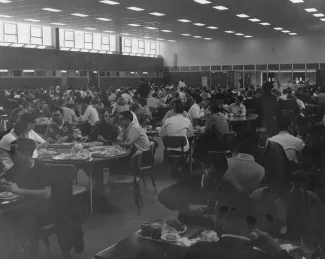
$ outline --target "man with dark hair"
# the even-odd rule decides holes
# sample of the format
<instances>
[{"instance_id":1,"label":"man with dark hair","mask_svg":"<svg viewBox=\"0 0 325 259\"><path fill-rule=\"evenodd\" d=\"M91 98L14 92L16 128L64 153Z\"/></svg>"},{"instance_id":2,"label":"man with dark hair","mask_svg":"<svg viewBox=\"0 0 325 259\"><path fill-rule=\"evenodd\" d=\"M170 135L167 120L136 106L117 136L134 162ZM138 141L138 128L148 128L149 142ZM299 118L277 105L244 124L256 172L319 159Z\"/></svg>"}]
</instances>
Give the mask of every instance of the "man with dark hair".
<instances>
[{"instance_id":1,"label":"man with dark hair","mask_svg":"<svg viewBox=\"0 0 325 259\"><path fill-rule=\"evenodd\" d=\"M243 102L244 107L245 105L246 110L255 110L257 112L258 108L259 110L258 104L256 100L255 98L254 100L253 94L254 96L254 92L250 90L247 93L246 99Z\"/></svg>"},{"instance_id":2,"label":"man with dark hair","mask_svg":"<svg viewBox=\"0 0 325 259\"><path fill-rule=\"evenodd\" d=\"M46 103L44 99L40 99L36 101L36 106L33 111L32 113L36 118L43 117L50 117L51 115L51 114L48 108L46 106L45 108L45 103Z\"/></svg>"},{"instance_id":3,"label":"man with dark hair","mask_svg":"<svg viewBox=\"0 0 325 259\"><path fill-rule=\"evenodd\" d=\"M49 125L47 131L45 135L51 139L52 141L56 141L61 143L66 142L70 142L76 139L84 140L87 138L82 138L80 130L76 129L74 125L70 122L66 121L64 121L63 116L63 110L59 107L54 107L52 111L52 118L53 122Z\"/></svg>"},{"instance_id":4,"label":"man with dark hair","mask_svg":"<svg viewBox=\"0 0 325 259\"><path fill-rule=\"evenodd\" d=\"M140 83L137 90L139 91L140 95L140 97L147 98L150 93L150 87L148 83L145 83L145 82L144 78L140 78Z\"/></svg>"},{"instance_id":5,"label":"man with dark hair","mask_svg":"<svg viewBox=\"0 0 325 259\"><path fill-rule=\"evenodd\" d=\"M166 119L170 118L176 115L175 107L177 106L178 107L183 106L182 101L178 99L174 103L173 109L168 111L165 115L162 121L162 123L164 123ZM185 118L189 119L189 116L187 112L183 109L183 111L181 115Z\"/></svg>"},{"instance_id":6,"label":"man with dark hair","mask_svg":"<svg viewBox=\"0 0 325 259\"><path fill-rule=\"evenodd\" d=\"M201 108L200 106L203 101L203 99L202 97L198 95L194 95L193 97L195 102L190 109L188 113L191 120L196 119L198 119L204 116L204 112L201 112Z\"/></svg>"},{"instance_id":7,"label":"man with dark hair","mask_svg":"<svg viewBox=\"0 0 325 259\"><path fill-rule=\"evenodd\" d=\"M82 123L86 123L88 122L91 126L95 125L98 120L99 122L99 116L97 110L90 104L92 100L92 97L86 97L81 100L81 104L82 108L85 112L84 113L79 119Z\"/></svg>"},{"instance_id":8,"label":"man with dark hair","mask_svg":"<svg viewBox=\"0 0 325 259\"><path fill-rule=\"evenodd\" d=\"M229 112L234 114L235 115L246 115L246 107L242 104L244 99L244 97L242 96L238 96L235 101L235 103L231 104L229 107Z\"/></svg>"},{"instance_id":9,"label":"man with dark hair","mask_svg":"<svg viewBox=\"0 0 325 259\"><path fill-rule=\"evenodd\" d=\"M59 99L57 102L57 106L61 108L63 111L63 120L66 121L74 123L77 123L78 119L75 113L75 111L65 106L66 105L64 99Z\"/></svg>"}]
</instances>

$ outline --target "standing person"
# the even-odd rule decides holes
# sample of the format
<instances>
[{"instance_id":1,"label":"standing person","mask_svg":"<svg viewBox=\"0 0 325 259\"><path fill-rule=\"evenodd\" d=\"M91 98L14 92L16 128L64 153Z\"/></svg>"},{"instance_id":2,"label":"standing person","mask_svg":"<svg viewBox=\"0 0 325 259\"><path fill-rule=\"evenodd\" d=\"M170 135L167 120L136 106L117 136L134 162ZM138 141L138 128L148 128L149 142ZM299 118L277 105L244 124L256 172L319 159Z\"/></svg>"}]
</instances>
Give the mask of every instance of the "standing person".
<instances>
[{"instance_id":1,"label":"standing person","mask_svg":"<svg viewBox=\"0 0 325 259\"><path fill-rule=\"evenodd\" d=\"M181 76L178 86L178 88L186 88L186 85L183 78Z\"/></svg>"},{"instance_id":2,"label":"standing person","mask_svg":"<svg viewBox=\"0 0 325 259\"><path fill-rule=\"evenodd\" d=\"M140 94L140 97L147 98L150 93L150 87L148 83L145 83L145 82L144 78L140 78L140 83L138 87L138 90Z\"/></svg>"}]
</instances>

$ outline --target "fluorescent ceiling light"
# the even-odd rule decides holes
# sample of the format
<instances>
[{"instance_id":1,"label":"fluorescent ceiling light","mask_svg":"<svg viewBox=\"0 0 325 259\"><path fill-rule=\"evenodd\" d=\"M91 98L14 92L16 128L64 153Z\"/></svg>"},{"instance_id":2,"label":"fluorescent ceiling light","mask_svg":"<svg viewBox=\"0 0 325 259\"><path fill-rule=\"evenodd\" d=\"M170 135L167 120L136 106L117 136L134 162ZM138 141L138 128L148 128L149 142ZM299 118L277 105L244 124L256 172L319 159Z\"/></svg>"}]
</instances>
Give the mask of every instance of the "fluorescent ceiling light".
<instances>
[{"instance_id":1,"label":"fluorescent ceiling light","mask_svg":"<svg viewBox=\"0 0 325 259\"><path fill-rule=\"evenodd\" d=\"M37 46L37 49L43 49L47 48L47 46Z\"/></svg>"},{"instance_id":2,"label":"fluorescent ceiling light","mask_svg":"<svg viewBox=\"0 0 325 259\"><path fill-rule=\"evenodd\" d=\"M12 18L14 16L4 15L0 15L0 18Z\"/></svg>"},{"instance_id":3,"label":"fluorescent ceiling light","mask_svg":"<svg viewBox=\"0 0 325 259\"><path fill-rule=\"evenodd\" d=\"M7 0L0 0L0 3L9 3L13 1Z\"/></svg>"},{"instance_id":4,"label":"fluorescent ceiling light","mask_svg":"<svg viewBox=\"0 0 325 259\"><path fill-rule=\"evenodd\" d=\"M308 8L306 9L305 10L305 11L310 12L317 12L318 10L314 8Z\"/></svg>"},{"instance_id":5,"label":"fluorescent ceiling light","mask_svg":"<svg viewBox=\"0 0 325 259\"><path fill-rule=\"evenodd\" d=\"M264 26L268 26L272 24L265 22L261 23L260 24Z\"/></svg>"},{"instance_id":6,"label":"fluorescent ceiling light","mask_svg":"<svg viewBox=\"0 0 325 259\"><path fill-rule=\"evenodd\" d=\"M121 55L126 55L127 56L131 54L127 53L124 53Z\"/></svg>"},{"instance_id":7,"label":"fluorescent ceiling light","mask_svg":"<svg viewBox=\"0 0 325 259\"><path fill-rule=\"evenodd\" d=\"M75 48L71 48L70 51L79 52L80 50L81 49Z\"/></svg>"},{"instance_id":8,"label":"fluorescent ceiling light","mask_svg":"<svg viewBox=\"0 0 325 259\"><path fill-rule=\"evenodd\" d=\"M138 27L142 25L137 24L128 24L128 25L134 27Z\"/></svg>"},{"instance_id":9,"label":"fluorescent ceiling light","mask_svg":"<svg viewBox=\"0 0 325 259\"><path fill-rule=\"evenodd\" d=\"M145 27L146 29L153 30L158 30L158 28L154 27Z\"/></svg>"},{"instance_id":10,"label":"fluorescent ceiling light","mask_svg":"<svg viewBox=\"0 0 325 259\"><path fill-rule=\"evenodd\" d=\"M325 21L325 18L323 18L319 20L324 21Z\"/></svg>"},{"instance_id":11,"label":"fluorescent ceiling light","mask_svg":"<svg viewBox=\"0 0 325 259\"><path fill-rule=\"evenodd\" d=\"M104 32L109 33L114 33L114 31L105 30Z\"/></svg>"},{"instance_id":12,"label":"fluorescent ceiling light","mask_svg":"<svg viewBox=\"0 0 325 259\"><path fill-rule=\"evenodd\" d=\"M2 70L1 68L0 72L8 72L8 70Z\"/></svg>"},{"instance_id":13,"label":"fluorescent ceiling light","mask_svg":"<svg viewBox=\"0 0 325 259\"><path fill-rule=\"evenodd\" d=\"M98 17L100 18L96 18L96 20L105 21L105 22L110 21L113 19Z\"/></svg>"},{"instance_id":14,"label":"fluorescent ceiling light","mask_svg":"<svg viewBox=\"0 0 325 259\"><path fill-rule=\"evenodd\" d=\"M234 31L225 31L225 32L230 34L234 33Z\"/></svg>"},{"instance_id":15,"label":"fluorescent ceiling light","mask_svg":"<svg viewBox=\"0 0 325 259\"><path fill-rule=\"evenodd\" d=\"M205 0L192 0L195 2L201 4L209 4L212 2Z\"/></svg>"},{"instance_id":16,"label":"fluorescent ceiling light","mask_svg":"<svg viewBox=\"0 0 325 259\"><path fill-rule=\"evenodd\" d=\"M200 36L192 36L195 38L203 38Z\"/></svg>"},{"instance_id":17,"label":"fluorescent ceiling light","mask_svg":"<svg viewBox=\"0 0 325 259\"><path fill-rule=\"evenodd\" d=\"M81 49L81 52L89 52L91 50L87 49Z\"/></svg>"},{"instance_id":18,"label":"fluorescent ceiling light","mask_svg":"<svg viewBox=\"0 0 325 259\"><path fill-rule=\"evenodd\" d=\"M65 51L69 51L70 49L71 48L62 47L64 48L60 48L60 50Z\"/></svg>"},{"instance_id":19,"label":"fluorescent ceiling light","mask_svg":"<svg viewBox=\"0 0 325 259\"><path fill-rule=\"evenodd\" d=\"M235 16L242 18L248 18L249 16L245 14L238 14Z\"/></svg>"},{"instance_id":20,"label":"fluorescent ceiling light","mask_svg":"<svg viewBox=\"0 0 325 259\"><path fill-rule=\"evenodd\" d=\"M206 28L210 29L218 29L218 27L212 26L210 26Z\"/></svg>"},{"instance_id":21,"label":"fluorescent ceiling light","mask_svg":"<svg viewBox=\"0 0 325 259\"><path fill-rule=\"evenodd\" d=\"M205 24L199 23L194 23L194 25L199 26L205 26Z\"/></svg>"},{"instance_id":22,"label":"fluorescent ceiling light","mask_svg":"<svg viewBox=\"0 0 325 259\"><path fill-rule=\"evenodd\" d=\"M30 73L36 72L33 70L23 70L23 72Z\"/></svg>"},{"instance_id":23,"label":"fluorescent ceiling light","mask_svg":"<svg viewBox=\"0 0 325 259\"><path fill-rule=\"evenodd\" d=\"M249 19L250 21L254 22L258 22L262 21L256 18L252 18L254 19Z\"/></svg>"},{"instance_id":24,"label":"fluorescent ceiling light","mask_svg":"<svg viewBox=\"0 0 325 259\"><path fill-rule=\"evenodd\" d=\"M284 29L280 27L276 27L276 28L273 29L275 30L279 30L277 31L282 30Z\"/></svg>"},{"instance_id":25,"label":"fluorescent ceiling light","mask_svg":"<svg viewBox=\"0 0 325 259\"><path fill-rule=\"evenodd\" d=\"M212 38L204 38L204 40L212 40Z\"/></svg>"},{"instance_id":26,"label":"fluorescent ceiling light","mask_svg":"<svg viewBox=\"0 0 325 259\"><path fill-rule=\"evenodd\" d=\"M245 34L239 33L234 34L238 36L243 36Z\"/></svg>"},{"instance_id":27,"label":"fluorescent ceiling light","mask_svg":"<svg viewBox=\"0 0 325 259\"><path fill-rule=\"evenodd\" d=\"M83 28L86 30L98 30L96 28L86 27L87 28Z\"/></svg>"},{"instance_id":28,"label":"fluorescent ceiling light","mask_svg":"<svg viewBox=\"0 0 325 259\"><path fill-rule=\"evenodd\" d=\"M247 38L252 38L254 36L247 35L243 37Z\"/></svg>"},{"instance_id":29,"label":"fluorescent ceiling light","mask_svg":"<svg viewBox=\"0 0 325 259\"><path fill-rule=\"evenodd\" d=\"M59 23L50 23L53 25L63 26L67 24Z\"/></svg>"},{"instance_id":30,"label":"fluorescent ceiling light","mask_svg":"<svg viewBox=\"0 0 325 259\"><path fill-rule=\"evenodd\" d=\"M78 13L75 13L71 14L71 15L79 17L86 17L89 15Z\"/></svg>"},{"instance_id":31,"label":"fluorescent ceiling light","mask_svg":"<svg viewBox=\"0 0 325 259\"><path fill-rule=\"evenodd\" d=\"M122 35L127 35L127 36L132 34L126 33L119 33Z\"/></svg>"},{"instance_id":32,"label":"fluorescent ceiling light","mask_svg":"<svg viewBox=\"0 0 325 259\"><path fill-rule=\"evenodd\" d=\"M135 11L143 11L146 9L135 7L127 7L127 9Z\"/></svg>"},{"instance_id":33,"label":"fluorescent ceiling light","mask_svg":"<svg viewBox=\"0 0 325 259\"><path fill-rule=\"evenodd\" d=\"M166 40L162 38L157 38L155 39L161 41Z\"/></svg>"},{"instance_id":34,"label":"fluorescent ceiling light","mask_svg":"<svg viewBox=\"0 0 325 259\"><path fill-rule=\"evenodd\" d=\"M157 12L152 12L154 13L150 13L151 15L158 16L165 16L165 14Z\"/></svg>"},{"instance_id":35,"label":"fluorescent ceiling light","mask_svg":"<svg viewBox=\"0 0 325 259\"><path fill-rule=\"evenodd\" d=\"M14 43L16 44L11 44L11 47L23 47L24 45L25 44Z\"/></svg>"},{"instance_id":36,"label":"fluorescent ceiling light","mask_svg":"<svg viewBox=\"0 0 325 259\"><path fill-rule=\"evenodd\" d=\"M121 4L115 1L105 0L100 0L102 1L98 1L105 4L114 5L116 5Z\"/></svg>"},{"instance_id":37,"label":"fluorescent ceiling light","mask_svg":"<svg viewBox=\"0 0 325 259\"><path fill-rule=\"evenodd\" d=\"M303 3L305 1L303 0L289 0L293 3Z\"/></svg>"},{"instance_id":38,"label":"fluorescent ceiling light","mask_svg":"<svg viewBox=\"0 0 325 259\"><path fill-rule=\"evenodd\" d=\"M167 40L170 42L177 42L174 40Z\"/></svg>"},{"instance_id":39,"label":"fluorescent ceiling light","mask_svg":"<svg viewBox=\"0 0 325 259\"><path fill-rule=\"evenodd\" d=\"M104 4L115 5L121 4L119 3L114 1L106 0L101 0L103 1L98 1Z\"/></svg>"},{"instance_id":40,"label":"fluorescent ceiling light","mask_svg":"<svg viewBox=\"0 0 325 259\"><path fill-rule=\"evenodd\" d=\"M187 23L192 22L190 20L184 19L180 19L177 21Z\"/></svg>"},{"instance_id":41,"label":"fluorescent ceiling light","mask_svg":"<svg viewBox=\"0 0 325 259\"><path fill-rule=\"evenodd\" d=\"M34 19L24 19L25 21L36 22L40 22L40 20Z\"/></svg>"},{"instance_id":42,"label":"fluorescent ceiling light","mask_svg":"<svg viewBox=\"0 0 325 259\"><path fill-rule=\"evenodd\" d=\"M224 6L215 6L212 8L219 10L227 10L230 9Z\"/></svg>"},{"instance_id":43,"label":"fluorescent ceiling light","mask_svg":"<svg viewBox=\"0 0 325 259\"><path fill-rule=\"evenodd\" d=\"M4 42L0 42L0 46L9 46L10 44L11 43Z\"/></svg>"},{"instance_id":44,"label":"fluorescent ceiling light","mask_svg":"<svg viewBox=\"0 0 325 259\"><path fill-rule=\"evenodd\" d=\"M38 46L36 45L32 45L29 44L24 46L26 48L36 48Z\"/></svg>"},{"instance_id":45,"label":"fluorescent ceiling light","mask_svg":"<svg viewBox=\"0 0 325 259\"><path fill-rule=\"evenodd\" d=\"M325 15L322 13L318 13L316 14L312 14L316 17L324 17Z\"/></svg>"},{"instance_id":46,"label":"fluorescent ceiling light","mask_svg":"<svg viewBox=\"0 0 325 259\"><path fill-rule=\"evenodd\" d=\"M290 31L288 30L284 30L281 32L286 33L290 33Z\"/></svg>"},{"instance_id":47,"label":"fluorescent ceiling light","mask_svg":"<svg viewBox=\"0 0 325 259\"><path fill-rule=\"evenodd\" d=\"M191 36L191 34L180 34L183 36Z\"/></svg>"},{"instance_id":48,"label":"fluorescent ceiling light","mask_svg":"<svg viewBox=\"0 0 325 259\"><path fill-rule=\"evenodd\" d=\"M61 12L62 10L51 8L44 8L41 10L52 12Z\"/></svg>"},{"instance_id":49,"label":"fluorescent ceiling light","mask_svg":"<svg viewBox=\"0 0 325 259\"><path fill-rule=\"evenodd\" d=\"M173 31L167 30L162 30L160 31L168 33L172 32Z\"/></svg>"},{"instance_id":50,"label":"fluorescent ceiling light","mask_svg":"<svg viewBox=\"0 0 325 259\"><path fill-rule=\"evenodd\" d=\"M291 36L297 35L297 33L289 33L289 35L293 35Z\"/></svg>"}]
</instances>

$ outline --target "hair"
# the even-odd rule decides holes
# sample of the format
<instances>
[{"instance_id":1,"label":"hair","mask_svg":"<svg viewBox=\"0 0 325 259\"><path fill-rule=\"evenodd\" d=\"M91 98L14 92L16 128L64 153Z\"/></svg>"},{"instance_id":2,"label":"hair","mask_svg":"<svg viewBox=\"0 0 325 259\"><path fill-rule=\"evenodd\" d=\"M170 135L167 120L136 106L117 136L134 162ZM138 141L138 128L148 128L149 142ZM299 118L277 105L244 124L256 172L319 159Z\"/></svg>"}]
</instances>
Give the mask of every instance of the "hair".
<instances>
[{"instance_id":1,"label":"hair","mask_svg":"<svg viewBox=\"0 0 325 259\"><path fill-rule=\"evenodd\" d=\"M222 109L218 104L214 104L210 106L210 109L212 114L217 113L222 111Z\"/></svg>"},{"instance_id":2,"label":"hair","mask_svg":"<svg viewBox=\"0 0 325 259\"><path fill-rule=\"evenodd\" d=\"M249 90L247 93L247 97L252 97L253 95L253 91Z\"/></svg>"},{"instance_id":3,"label":"hair","mask_svg":"<svg viewBox=\"0 0 325 259\"><path fill-rule=\"evenodd\" d=\"M157 94L156 92L152 94L152 97L156 98L158 96L158 92Z\"/></svg>"},{"instance_id":4,"label":"hair","mask_svg":"<svg viewBox=\"0 0 325 259\"><path fill-rule=\"evenodd\" d=\"M179 93L177 92L175 92L174 96L175 98L179 98Z\"/></svg>"},{"instance_id":5,"label":"hair","mask_svg":"<svg viewBox=\"0 0 325 259\"><path fill-rule=\"evenodd\" d=\"M140 78L140 81L144 82L145 81L144 78Z\"/></svg>"},{"instance_id":6,"label":"hair","mask_svg":"<svg viewBox=\"0 0 325 259\"><path fill-rule=\"evenodd\" d=\"M238 101L243 102L244 98L243 96L238 96L237 99Z\"/></svg>"},{"instance_id":7,"label":"hair","mask_svg":"<svg viewBox=\"0 0 325 259\"><path fill-rule=\"evenodd\" d=\"M27 138L19 138L10 143L12 144L10 145L15 145L20 152L26 152L32 157L34 152L36 148L36 144L35 144L34 140Z\"/></svg>"},{"instance_id":8,"label":"hair","mask_svg":"<svg viewBox=\"0 0 325 259\"><path fill-rule=\"evenodd\" d=\"M14 127L14 129L13 129L17 136L19 136L23 133L27 132L28 130L28 123L21 121L20 121L16 123Z\"/></svg>"},{"instance_id":9,"label":"hair","mask_svg":"<svg viewBox=\"0 0 325 259\"><path fill-rule=\"evenodd\" d=\"M20 116L20 121L26 123L26 124L34 122L37 118L33 115L29 113L25 113Z\"/></svg>"},{"instance_id":10,"label":"hair","mask_svg":"<svg viewBox=\"0 0 325 259\"><path fill-rule=\"evenodd\" d=\"M63 109L57 106L54 106L51 111L54 112L59 111L62 115L63 113Z\"/></svg>"},{"instance_id":11,"label":"hair","mask_svg":"<svg viewBox=\"0 0 325 259\"><path fill-rule=\"evenodd\" d=\"M147 105L147 99L146 99L142 97L139 99L139 104L143 107Z\"/></svg>"},{"instance_id":12,"label":"hair","mask_svg":"<svg viewBox=\"0 0 325 259\"><path fill-rule=\"evenodd\" d=\"M133 120L133 114L129 111L124 111L118 114L121 116L124 116L122 117L130 121L131 123Z\"/></svg>"},{"instance_id":13,"label":"hair","mask_svg":"<svg viewBox=\"0 0 325 259\"><path fill-rule=\"evenodd\" d=\"M130 107L130 110L134 112L135 111L141 108L140 107L140 106L138 102L133 102Z\"/></svg>"},{"instance_id":14,"label":"hair","mask_svg":"<svg viewBox=\"0 0 325 259\"><path fill-rule=\"evenodd\" d=\"M263 85L263 89L264 93L271 93L271 91L273 88L274 87L272 82L265 82Z\"/></svg>"},{"instance_id":15,"label":"hair","mask_svg":"<svg viewBox=\"0 0 325 259\"><path fill-rule=\"evenodd\" d=\"M32 103L28 101L24 101L26 102L23 102L22 106L24 107L22 108L26 108L25 109L29 107L31 104Z\"/></svg>"},{"instance_id":16,"label":"hair","mask_svg":"<svg viewBox=\"0 0 325 259\"><path fill-rule=\"evenodd\" d=\"M109 114L109 110L107 108L104 108L100 109L100 115L104 115L107 111Z\"/></svg>"},{"instance_id":17,"label":"hair","mask_svg":"<svg viewBox=\"0 0 325 259\"><path fill-rule=\"evenodd\" d=\"M122 97L120 97L117 101L117 105L118 105L122 106L126 104L126 102L124 98Z\"/></svg>"},{"instance_id":18,"label":"hair","mask_svg":"<svg viewBox=\"0 0 325 259\"><path fill-rule=\"evenodd\" d=\"M178 102L175 101L174 105L174 109L175 113L180 114L182 114L184 111L183 103L179 100Z\"/></svg>"},{"instance_id":19,"label":"hair","mask_svg":"<svg viewBox=\"0 0 325 259\"><path fill-rule=\"evenodd\" d=\"M203 99L201 96L197 95L196 96L195 94L194 99L196 103L200 103L204 100Z\"/></svg>"},{"instance_id":20,"label":"hair","mask_svg":"<svg viewBox=\"0 0 325 259\"><path fill-rule=\"evenodd\" d=\"M284 89L282 92L284 95L288 94L288 89Z\"/></svg>"},{"instance_id":21,"label":"hair","mask_svg":"<svg viewBox=\"0 0 325 259\"><path fill-rule=\"evenodd\" d=\"M65 102L63 98L59 98L56 103L58 105L56 106L63 107L65 104Z\"/></svg>"},{"instance_id":22,"label":"hair","mask_svg":"<svg viewBox=\"0 0 325 259\"><path fill-rule=\"evenodd\" d=\"M279 130L282 131L288 131L289 126L289 122L290 123L288 119L284 117L282 117L279 121Z\"/></svg>"},{"instance_id":23,"label":"hair","mask_svg":"<svg viewBox=\"0 0 325 259\"><path fill-rule=\"evenodd\" d=\"M81 103L86 104L90 104L92 100L92 97L90 96L86 97L85 97L81 99Z\"/></svg>"}]
</instances>

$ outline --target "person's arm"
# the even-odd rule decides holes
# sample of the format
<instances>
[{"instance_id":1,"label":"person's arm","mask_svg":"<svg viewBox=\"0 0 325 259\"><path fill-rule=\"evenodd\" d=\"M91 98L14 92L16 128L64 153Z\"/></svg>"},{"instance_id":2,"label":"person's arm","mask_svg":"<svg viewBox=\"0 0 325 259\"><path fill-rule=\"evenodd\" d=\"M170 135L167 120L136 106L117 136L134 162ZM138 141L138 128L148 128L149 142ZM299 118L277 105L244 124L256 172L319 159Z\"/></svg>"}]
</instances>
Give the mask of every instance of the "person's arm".
<instances>
[{"instance_id":1,"label":"person's arm","mask_svg":"<svg viewBox=\"0 0 325 259\"><path fill-rule=\"evenodd\" d=\"M193 137L194 136L194 132L193 127L191 121L189 121L187 135L187 137Z\"/></svg>"},{"instance_id":2,"label":"person's arm","mask_svg":"<svg viewBox=\"0 0 325 259\"><path fill-rule=\"evenodd\" d=\"M141 132L137 129L131 129L130 128L129 133L126 137L126 140L122 143L120 144L123 146L132 146L135 141L136 143L136 141L140 136Z\"/></svg>"},{"instance_id":3,"label":"person's arm","mask_svg":"<svg viewBox=\"0 0 325 259\"><path fill-rule=\"evenodd\" d=\"M51 195L51 187L45 187L44 189L40 190L32 190L22 189L17 186L17 184L5 181L1 183L3 184L5 190L12 193L23 196L30 196L38 198L49 198Z\"/></svg>"},{"instance_id":4,"label":"person's arm","mask_svg":"<svg viewBox=\"0 0 325 259\"><path fill-rule=\"evenodd\" d=\"M246 116L246 108L243 104L241 114L245 114Z\"/></svg>"},{"instance_id":5,"label":"person's arm","mask_svg":"<svg viewBox=\"0 0 325 259\"><path fill-rule=\"evenodd\" d=\"M80 115L80 121L84 123L87 122L90 115L90 109L87 108L85 112L81 117Z\"/></svg>"},{"instance_id":6,"label":"person's arm","mask_svg":"<svg viewBox=\"0 0 325 259\"><path fill-rule=\"evenodd\" d=\"M164 123L161 128L159 134L160 137L163 137L168 135L167 128L167 123Z\"/></svg>"},{"instance_id":7,"label":"person's arm","mask_svg":"<svg viewBox=\"0 0 325 259\"><path fill-rule=\"evenodd\" d=\"M78 119L74 111L72 109L72 121L75 125L78 121Z\"/></svg>"}]
</instances>

